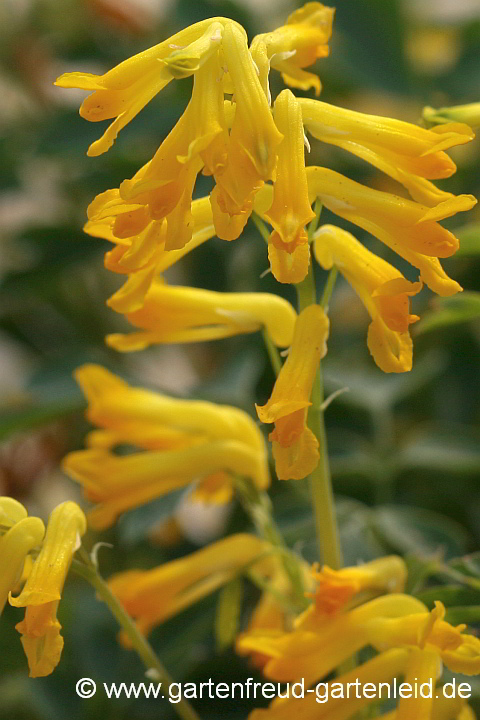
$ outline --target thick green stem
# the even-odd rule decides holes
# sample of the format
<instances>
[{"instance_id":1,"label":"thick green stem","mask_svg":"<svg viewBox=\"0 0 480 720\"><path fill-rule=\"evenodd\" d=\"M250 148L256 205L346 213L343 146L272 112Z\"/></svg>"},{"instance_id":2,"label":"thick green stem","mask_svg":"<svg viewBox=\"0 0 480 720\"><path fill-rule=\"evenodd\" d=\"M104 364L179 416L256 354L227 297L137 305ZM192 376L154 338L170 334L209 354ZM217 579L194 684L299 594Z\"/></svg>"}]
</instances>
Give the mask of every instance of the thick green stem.
<instances>
[{"instance_id":1,"label":"thick green stem","mask_svg":"<svg viewBox=\"0 0 480 720\"><path fill-rule=\"evenodd\" d=\"M98 596L108 607L131 642L134 649L144 664L147 670L155 672L156 680L162 683L164 687L168 688L172 685L173 680L157 656L146 638L138 629L135 623L125 610L117 598L111 591L108 585L99 574L94 564L85 550L80 549L79 553L84 561L73 560L71 569L90 583L95 590ZM201 720L187 700L183 699L175 705L175 709L181 720Z\"/></svg>"},{"instance_id":2,"label":"thick green stem","mask_svg":"<svg viewBox=\"0 0 480 720\"><path fill-rule=\"evenodd\" d=\"M324 394L322 370L319 364L311 398L312 405L309 409L307 422L310 429L318 439L320 459L317 466L310 476L310 483L314 512L320 560L334 569L340 569L343 563L333 495L323 408ZM304 281L296 286L298 299L299 313L309 305L316 302L316 294L314 274L310 265L308 274ZM329 274L322 299L322 307L327 307L332 292L336 277L335 267ZM316 205L316 217L309 227L309 238L313 236L318 224L319 211L321 206Z\"/></svg>"}]
</instances>

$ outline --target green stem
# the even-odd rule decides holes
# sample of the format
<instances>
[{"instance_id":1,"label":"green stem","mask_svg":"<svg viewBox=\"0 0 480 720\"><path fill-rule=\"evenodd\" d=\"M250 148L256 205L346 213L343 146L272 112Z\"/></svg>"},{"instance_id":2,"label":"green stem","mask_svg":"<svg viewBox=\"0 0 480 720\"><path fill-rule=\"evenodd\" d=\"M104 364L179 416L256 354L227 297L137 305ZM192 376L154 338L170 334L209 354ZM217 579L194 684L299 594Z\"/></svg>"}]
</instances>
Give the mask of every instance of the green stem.
<instances>
[{"instance_id":1,"label":"green stem","mask_svg":"<svg viewBox=\"0 0 480 720\"><path fill-rule=\"evenodd\" d=\"M282 366L282 361L278 349L273 342L266 328L263 328L262 332L264 341L269 357L272 367L276 376L278 376Z\"/></svg>"},{"instance_id":2,"label":"green stem","mask_svg":"<svg viewBox=\"0 0 480 720\"><path fill-rule=\"evenodd\" d=\"M309 409L307 421L309 427L318 440L320 459L317 466L310 476L310 483L316 527L319 554L321 561L334 569L340 569L343 563L333 495L323 408L324 396L322 369L320 362L312 391L311 400L312 404ZM316 291L313 271L310 265L308 276L296 286L298 299L299 313L311 304L316 302ZM322 308L327 306L332 292L336 277L336 268L331 269L322 298ZM318 225L319 209L321 205L316 204L316 217L310 225L308 233L312 239Z\"/></svg>"},{"instance_id":3,"label":"green stem","mask_svg":"<svg viewBox=\"0 0 480 720\"><path fill-rule=\"evenodd\" d=\"M98 596L108 607L131 642L134 649L144 664L147 670L155 670L158 681L168 688L172 685L173 680L157 656L146 638L138 629L135 623L125 610L117 598L111 591L108 585L99 574L95 566L87 552L82 547L79 551L82 561L74 559L71 566L72 570L92 585ZM183 699L175 705L175 709L181 720L201 720L187 700Z\"/></svg>"},{"instance_id":4,"label":"green stem","mask_svg":"<svg viewBox=\"0 0 480 720\"><path fill-rule=\"evenodd\" d=\"M258 533L280 551L283 565L286 573L290 580L291 586L299 609L305 609L309 604L305 596L305 590L302 569L295 555L288 548L273 518L271 501L267 493L256 488L249 480L236 476L234 482L239 498L246 512L251 519Z\"/></svg>"}]
</instances>

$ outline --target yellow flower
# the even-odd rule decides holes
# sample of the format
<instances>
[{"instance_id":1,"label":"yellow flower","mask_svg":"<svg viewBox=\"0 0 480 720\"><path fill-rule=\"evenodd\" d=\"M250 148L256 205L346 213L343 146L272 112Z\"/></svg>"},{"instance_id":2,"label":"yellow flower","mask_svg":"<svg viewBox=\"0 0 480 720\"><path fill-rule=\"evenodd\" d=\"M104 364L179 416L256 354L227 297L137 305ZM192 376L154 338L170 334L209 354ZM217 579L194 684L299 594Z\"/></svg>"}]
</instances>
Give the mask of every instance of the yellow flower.
<instances>
[{"instance_id":1,"label":"yellow flower","mask_svg":"<svg viewBox=\"0 0 480 720\"><path fill-rule=\"evenodd\" d=\"M193 218L191 213L192 193L198 172L204 167L204 174L221 175L226 166L228 133L224 116L224 99L220 61L216 52L195 75L192 97L186 110L148 165L131 180L124 181L120 186L120 195L126 203L139 203L143 207L134 212L146 214L144 206L148 206L147 219L159 220L165 217L167 221L165 244L165 250L182 248L191 239Z\"/></svg>"},{"instance_id":2,"label":"yellow flower","mask_svg":"<svg viewBox=\"0 0 480 720\"><path fill-rule=\"evenodd\" d=\"M269 33L257 35L252 42L251 53L259 69L260 78L268 96L268 72L271 67L281 72L284 82L291 87L307 90L313 87L317 96L321 89L321 83L317 75L303 71L303 68L313 64L317 59L328 56L329 52L328 42L332 33L332 27L335 10L318 2L308 2L302 7L294 11L288 18L286 24Z\"/></svg>"},{"instance_id":3,"label":"yellow flower","mask_svg":"<svg viewBox=\"0 0 480 720\"><path fill-rule=\"evenodd\" d=\"M275 125L267 99L260 83L255 65L249 52L244 34L232 24L225 27L222 45L222 49L234 95L235 112L228 143L228 160L226 168L215 179L217 184L211 195L213 214L217 235L222 238L230 240L239 235L251 211L255 193L262 187L263 182L272 178L275 169L277 157L277 149L283 137ZM225 216L240 216L241 220L232 226L227 223Z\"/></svg>"},{"instance_id":4,"label":"yellow flower","mask_svg":"<svg viewBox=\"0 0 480 720\"><path fill-rule=\"evenodd\" d=\"M388 193L368 188L326 168L312 167L306 169L311 199L318 196L327 208L338 215L358 225L378 238L398 254L420 270L420 278L435 292L443 296L452 295L462 288L447 276L440 264L438 258L452 256L459 247L458 239L449 231L441 226L437 221L473 207L477 201L472 195L463 195L454 197L432 208L420 204Z\"/></svg>"},{"instance_id":5,"label":"yellow flower","mask_svg":"<svg viewBox=\"0 0 480 720\"><path fill-rule=\"evenodd\" d=\"M322 683L318 688L312 689L301 698L289 697L275 699L267 709L258 709L249 714L249 720L289 720L293 717L299 717L303 720L347 720L354 717L372 701L367 694L363 695L361 689L368 683L373 683L376 689L381 683L388 684L397 676L403 673L408 661L408 650L397 648L384 652L354 669L327 683ZM355 693L355 687L359 688L361 692ZM307 681L305 687L307 692Z\"/></svg>"},{"instance_id":6,"label":"yellow flower","mask_svg":"<svg viewBox=\"0 0 480 720\"><path fill-rule=\"evenodd\" d=\"M327 566L323 566L320 572L313 572L317 584L314 596L316 611L331 615L339 611L357 595L362 592L373 592L377 593L388 592L398 593L403 591L407 574L406 566L402 558L395 555L381 558L353 567L349 567L338 570L333 570Z\"/></svg>"},{"instance_id":7,"label":"yellow flower","mask_svg":"<svg viewBox=\"0 0 480 720\"><path fill-rule=\"evenodd\" d=\"M275 429L268 438L272 441L277 475L279 479L301 479L313 471L319 461L318 442L314 434L306 425L308 407L311 405L310 396L320 360L326 353L326 344L329 328L329 321L322 308L317 305L311 305L301 312L297 320L292 343L287 359L278 376L271 397L264 406L257 406L257 414L263 423L275 423Z\"/></svg>"},{"instance_id":8,"label":"yellow flower","mask_svg":"<svg viewBox=\"0 0 480 720\"><path fill-rule=\"evenodd\" d=\"M0 583L0 615L3 610L9 593L15 589L21 577L29 552L42 543L45 530L43 522L39 518L27 516L27 512L23 505L12 498L6 497L0 497L0 560L1 564Z\"/></svg>"},{"instance_id":9,"label":"yellow flower","mask_svg":"<svg viewBox=\"0 0 480 720\"><path fill-rule=\"evenodd\" d=\"M424 108L423 113L424 120L429 123L452 123L466 124L473 127L480 127L480 102L462 105L446 107L436 109L428 106Z\"/></svg>"},{"instance_id":10,"label":"yellow flower","mask_svg":"<svg viewBox=\"0 0 480 720\"><path fill-rule=\"evenodd\" d=\"M368 332L367 342L369 350L378 366L385 372L403 372L411 370L413 346L408 329L410 324L419 320L418 316L409 314L409 297L421 291L422 282L413 283L406 280L398 270L384 260L368 250L349 233L331 225L324 225L315 234L314 254L317 260L324 269L330 269L334 264L353 287L361 299L372 319Z\"/></svg>"},{"instance_id":11,"label":"yellow flower","mask_svg":"<svg viewBox=\"0 0 480 720\"><path fill-rule=\"evenodd\" d=\"M145 390L128 387L127 383L99 366L87 365L77 371L77 377L90 403L87 416L102 428L90 438L90 449L71 453L64 460L65 471L83 485L87 498L99 504L89 514L89 523L98 528L108 527L123 512L197 480L204 481L221 471L235 475L247 476L260 488L268 487L269 477L265 445L262 434L251 418L239 409L200 401L178 400ZM142 451L120 456L110 450L120 444L136 445Z\"/></svg>"},{"instance_id":12,"label":"yellow flower","mask_svg":"<svg viewBox=\"0 0 480 720\"><path fill-rule=\"evenodd\" d=\"M245 649L262 652L271 658L264 668L267 677L281 682L295 680L304 676L306 686L325 676L349 657L369 644L381 652L395 647L417 648L433 652L451 671L471 675L480 673L480 640L472 635L463 634L464 626L455 627L444 621L445 609L440 602L431 613L420 601L408 595L391 594L372 600L349 611L332 616L319 611L313 606L297 619L295 629L289 633L272 635L257 633L244 638L242 645Z\"/></svg>"},{"instance_id":13,"label":"yellow flower","mask_svg":"<svg viewBox=\"0 0 480 720\"><path fill-rule=\"evenodd\" d=\"M82 104L80 114L86 119L94 122L116 118L101 138L89 146L88 155L95 156L104 153L112 146L120 130L132 120L144 106L174 78L183 77L193 74L217 51L221 37L221 29L226 24L233 24L233 21L222 18L211 18L188 27L159 44L124 61L114 68L101 76L78 72L65 73L56 80L55 85L67 88L78 88L95 91Z\"/></svg>"},{"instance_id":14,"label":"yellow flower","mask_svg":"<svg viewBox=\"0 0 480 720\"><path fill-rule=\"evenodd\" d=\"M314 100L299 98L304 126L317 139L343 148L362 158L404 185L415 200L427 206L434 206L455 196L440 189L428 180L450 177L456 170L455 164L444 151L450 147L468 142L473 139L475 133L466 125L452 124L439 126L430 130L405 122L391 118L375 116L349 110Z\"/></svg>"},{"instance_id":15,"label":"yellow flower","mask_svg":"<svg viewBox=\"0 0 480 720\"><path fill-rule=\"evenodd\" d=\"M273 204L264 216L274 228L269 240L268 246L269 257L273 275L278 281L286 283L298 283L306 277L310 260L310 254L305 226L315 216L309 203L304 154L304 136L300 105L290 90L284 90L276 99L274 109L275 123L284 136L278 150L278 160L273 195Z\"/></svg>"},{"instance_id":16,"label":"yellow flower","mask_svg":"<svg viewBox=\"0 0 480 720\"><path fill-rule=\"evenodd\" d=\"M266 553L270 552L272 546L255 536L246 534L236 534L225 538L191 554L164 564L150 570L132 570L120 573L110 578L109 585L126 610L136 621L141 632L147 635L153 627L163 622L213 592L251 566L256 567L255 563L264 559ZM128 640L122 635L122 641Z\"/></svg>"},{"instance_id":17,"label":"yellow flower","mask_svg":"<svg viewBox=\"0 0 480 720\"><path fill-rule=\"evenodd\" d=\"M167 251L165 247L167 227L167 220L154 221L150 220L147 226L137 233L123 237L117 237L116 218L128 215L130 206L121 199L118 188L98 196L89 207L89 220L84 228L85 232L94 237L102 238L115 243L115 248L105 254L105 266L113 272L130 275L126 284L112 296L111 301L117 311L125 313L133 311L142 307L145 295L157 274L165 270L201 244L215 235L211 206L208 196L193 201L191 207L193 223L191 240L181 249Z\"/></svg>"},{"instance_id":18,"label":"yellow flower","mask_svg":"<svg viewBox=\"0 0 480 720\"><path fill-rule=\"evenodd\" d=\"M41 550L33 566L26 583L20 595L16 597L9 596L9 604L19 607L26 607L25 619L15 627L22 635L22 645L27 656L31 677L40 677L50 674L59 662L63 646L63 639L60 634L61 626L56 617L57 607L73 555L80 543L80 538L86 531L86 518L76 503L68 501L56 507L50 516Z\"/></svg>"},{"instance_id":19,"label":"yellow flower","mask_svg":"<svg viewBox=\"0 0 480 720\"><path fill-rule=\"evenodd\" d=\"M136 327L142 328L142 332L125 335L116 334L107 336L107 344L121 351L141 350L153 343L186 343L217 339L243 333L252 333L264 327L275 344L280 347L286 347L291 344L296 317L296 313L290 303L276 295L264 293L223 293L185 287L171 287L159 279L153 283L147 294L142 308L127 315L128 320ZM115 296L107 303L116 310Z\"/></svg>"}]
</instances>

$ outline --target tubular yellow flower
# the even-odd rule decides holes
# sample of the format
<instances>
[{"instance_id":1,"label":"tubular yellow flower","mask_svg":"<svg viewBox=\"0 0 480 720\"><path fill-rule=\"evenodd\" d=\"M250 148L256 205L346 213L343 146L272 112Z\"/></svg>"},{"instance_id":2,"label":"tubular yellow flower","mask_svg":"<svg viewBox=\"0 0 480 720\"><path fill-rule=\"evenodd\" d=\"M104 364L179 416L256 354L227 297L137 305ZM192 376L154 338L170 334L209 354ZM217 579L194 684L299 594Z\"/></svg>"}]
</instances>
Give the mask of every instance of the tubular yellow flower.
<instances>
[{"instance_id":1,"label":"tubular yellow flower","mask_svg":"<svg viewBox=\"0 0 480 720\"><path fill-rule=\"evenodd\" d=\"M317 260L324 269L330 269L334 264L356 291L371 316L372 321L369 327L367 341L368 347L377 365L385 372L403 372L411 370L413 346L408 329L410 324L415 322L420 318L409 313L409 297L421 291L422 282L413 283L406 280L399 271L384 260L368 250L349 233L334 226L324 225L315 234L314 252Z\"/></svg>"},{"instance_id":2,"label":"tubular yellow flower","mask_svg":"<svg viewBox=\"0 0 480 720\"><path fill-rule=\"evenodd\" d=\"M324 698L329 700L320 703L314 689L300 699L293 697L275 699L268 709L256 709L249 716L249 720L289 720L293 716L298 716L305 720L347 720L355 715L371 702L370 698L364 694L352 692L352 687L357 682L361 683L356 687L362 687L371 682L378 688L381 683L388 684L397 676L403 673L408 661L408 650L397 648L384 652L349 672L319 687L319 698Z\"/></svg>"},{"instance_id":3,"label":"tubular yellow flower","mask_svg":"<svg viewBox=\"0 0 480 720\"><path fill-rule=\"evenodd\" d=\"M326 168L311 167L306 170L311 199L318 196L327 208L333 212L365 229L387 245L398 254L420 270L420 278L435 292L443 296L451 295L461 290L460 286L446 275L438 260L439 257L449 257L455 253L459 244L457 238L450 232L441 226L437 221L473 207L477 201L472 195L461 195L441 203L432 209L418 203L384 192L368 188Z\"/></svg>"},{"instance_id":4,"label":"tubular yellow flower","mask_svg":"<svg viewBox=\"0 0 480 720\"><path fill-rule=\"evenodd\" d=\"M149 570L133 570L120 573L110 578L109 585L127 611L136 621L141 632L148 635L152 628L188 607L219 588L250 566L256 567L255 562L263 559L272 547L257 537L246 534L237 534L225 538L191 554Z\"/></svg>"},{"instance_id":5,"label":"tubular yellow flower","mask_svg":"<svg viewBox=\"0 0 480 720\"><path fill-rule=\"evenodd\" d=\"M423 117L426 122L431 123L436 123L447 124L452 122L459 123L465 123L473 127L480 127L480 102L475 103L446 107L436 109L426 106L423 111Z\"/></svg>"},{"instance_id":6,"label":"tubular yellow flower","mask_svg":"<svg viewBox=\"0 0 480 720\"><path fill-rule=\"evenodd\" d=\"M132 120L144 106L174 78L187 76L195 73L218 47L221 36L218 25L233 24L233 21L220 17L207 19L188 27L159 44L126 60L102 76L78 72L65 73L56 80L55 85L67 88L78 88L95 91L82 104L80 114L86 119L94 122L108 119L116 118L101 138L89 146L88 155L95 156L104 153L112 146L120 130Z\"/></svg>"},{"instance_id":7,"label":"tubular yellow flower","mask_svg":"<svg viewBox=\"0 0 480 720\"><path fill-rule=\"evenodd\" d=\"M9 604L19 607L26 607L25 619L15 627L22 635L22 644L28 660L31 677L38 677L50 674L59 662L63 646L63 639L60 634L61 627L56 617L57 607L74 552L78 548L80 540L86 529L86 518L76 503L70 501L61 504L54 509L50 516L42 548L34 564L21 594L16 597L9 596Z\"/></svg>"},{"instance_id":8,"label":"tubular yellow flower","mask_svg":"<svg viewBox=\"0 0 480 720\"><path fill-rule=\"evenodd\" d=\"M27 511L20 503L10 497L0 497L0 529L7 528L6 534L0 535L0 560L1 564L0 585L0 615L3 610L9 593L14 590L21 577L29 552L42 543L45 530L43 522L37 517L27 517Z\"/></svg>"},{"instance_id":9,"label":"tubular yellow flower","mask_svg":"<svg viewBox=\"0 0 480 720\"><path fill-rule=\"evenodd\" d=\"M130 388L124 381L98 366L88 365L77 371L77 377L90 403L87 416L104 430L96 432L90 440L91 449L70 453L64 460L65 471L83 485L87 498L99 504L89 514L89 522L99 529L111 525L119 514L196 480L209 482L212 476L222 471L250 477L257 486L262 489L268 486L269 478L265 444L260 430L247 414L236 408L205 402L172 399L143 389ZM116 444L132 444L143 450L124 456L119 456L110 451Z\"/></svg>"},{"instance_id":10,"label":"tubular yellow flower","mask_svg":"<svg viewBox=\"0 0 480 720\"><path fill-rule=\"evenodd\" d=\"M455 627L444 621L445 609L441 603L437 602L434 610L429 613L426 607L416 599L408 595L392 594L371 601L351 610L332 617L316 611L315 607L309 608L298 620L294 632L273 636L254 634L244 639L243 644L246 649L260 651L271 658L265 667L265 675L281 682L303 677L308 685L327 674L361 648L370 645L379 651L397 647L418 648L435 654L437 665L441 660L451 671L471 675L480 673L480 640L474 636L463 634L464 625Z\"/></svg>"},{"instance_id":11,"label":"tubular yellow flower","mask_svg":"<svg viewBox=\"0 0 480 720\"><path fill-rule=\"evenodd\" d=\"M299 102L305 127L315 138L347 150L370 163L404 185L416 201L428 206L434 206L455 196L437 188L428 180L449 177L457 170L455 164L443 150L466 143L474 138L474 133L467 125L455 124L444 125L428 130L410 123L390 118L375 116L349 110L318 101L300 98Z\"/></svg>"},{"instance_id":12,"label":"tubular yellow flower","mask_svg":"<svg viewBox=\"0 0 480 720\"><path fill-rule=\"evenodd\" d=\"M265 327L273 342L280 347L286 347L291 344L296 317L296 313L290 303L276 295L264 293L223 293L185 287L170 287L159 279L152 284L147 294L142 308L127 315L128 320L136 327L140 328L144 331L127 335L116 334L107 336L107 344L121 351L139 350L156 343L181 343L211 340L243 333L251 333ZM115 296L107 303L116 310Z\"/></svg>"},{"instance_id":13,"label":"tubular yellow flower","mask_svg":"<svg viewBox=\"0 0 480 720\"><path fill-rule=\"evenodd\" d=\"M121 200L118 189L108 191L96 198L89 208L90 218L83 230L93 237L103 238L115 244L115 248L105 254L105 266L111 271L122 274L129 274L126 284L111 297L117 311L125 313L133 311L142 307L145 296L155 276L165 270L201 244L215 235L215 231L209 197L201 198L192 202L191 209L193 221L191 240L181 249L166 251L165 246L167 226L166 220L152 221L139 233L121 239L115 235L115 208L122 207L121 213L128 213L129 206Z\"/></svg>"},{"instance_id":14,"label":"tubular yellow flower","mask_svg":"<svg viewBox=\"0 0 480 720\"><path fill-rule=\"evenodd\" d=\"M296 322L292 344L287 359L278 376L271 397L264 406L256 406L259 419L265 423L275 423L275 429L268 438L272 440L277 475L279 479L300 479L306 476L317 466L319 458L317 438L306 425L307 409L311 405L310 396L320 360L326 353L326 345L329 329L329 321L322 308L316 304L303 309Z\"/></svg>"},{"instance_id":15,"label":"tubular yellow flower","mask_svg":"<svg viewBox=\"0 0 480 720\"><path fill-rule=\"evenodd\" d=\"M309 203L304 154L304 135L300 105L290 90L283 90L276 99L274 109L275 123L284 136L278 150L278 158L272 205L265 216L274 228L269 240L269 257L273 275L278 281L286 283L298 283L304 279L308 271L310 256L305 226L315 215Z\"/></svg>"},{"instance_id":16,"label":"tubular yellow flower","mask_svg":"<svg viewBox=\"0 0 480 720\"><path fill-rule=\"evenodd\" d=\"M316 611L330 615L337 613L358 594L366 591L378 593L387 592L399 593L403 591L407 574L406 566L402 558L395 556L388 556L354 567L349 567L338 570L333 570L327 566L323 566L320 572L313 572L317 584L314 596Z\"/></svg>"},{"instance_id":17,"label":"tubular yellow flower","mask_svg":"<svg viewBox=\"0 0 480 720\"><path fill-rule=\"evenodd\" d=\"M270 66L281 72L284 82L291 87L307 90L314 87L316 95L320 95L321 83L317 75L303 71L303 68L313 64L317 59L328 56L329 52L328 42L332 33L332 27L335 10L318 2L309 2L292 13L288 18L286 24L269 33L257 35L252 42L251 49L252 56L259 68L261 81L268 97L268 73Z\"/></svg>"},{"instance_id":18,"label":"tubular yellow flower","mask_svg":"<svg viewBox=\"0 0 480 720\"><path fill-rule=\"evenodd\" d=\"M234 94L235 112L228 144L228 158L227 167L215 177L217 184L211 196L212 207L217 236L229 240L234 239L241 231L251 211L255 194L262 186L264 181L271 179L276 166L277 150L283 136L275 126L267 99L260 83L254 63L248 49L245 36L232 24L225 27L222 48ZM226 221L225 215L240 216L240 220L232 225Z\"/></svg>"},{"instance_id":19,"label":"tubular yellow flower","mask_svg":"<svg viewBox=\"0 0 480 720\"><path fill-rule=\"evenodd\" d=\"M165 250L182 248L191 238L193 217L191 213L192 193L197 174L205 164L205 174L221 175L227 163L227 145L228 135L224 115L224 100L221 69L217 52L195 75L193 94L187 109L143 172L139 173L131 180L124 181L120 186L120 194L125 202L148 205L147 217L157 220L166 217L167 222ZM143 206L137 213L145 212Z\"/></svg>"}]
</instances>

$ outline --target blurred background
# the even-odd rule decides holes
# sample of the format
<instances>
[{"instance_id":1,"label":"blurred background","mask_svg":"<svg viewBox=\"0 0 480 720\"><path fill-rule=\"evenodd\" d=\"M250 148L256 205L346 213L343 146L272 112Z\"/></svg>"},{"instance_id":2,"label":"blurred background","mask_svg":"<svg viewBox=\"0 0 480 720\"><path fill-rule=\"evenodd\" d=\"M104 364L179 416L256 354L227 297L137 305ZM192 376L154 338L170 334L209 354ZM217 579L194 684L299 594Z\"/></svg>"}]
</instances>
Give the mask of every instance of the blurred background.
<instances>
[{"instance_id":1,"label":"blurred background","mask_svg":"<svg viewBox=\"0 0 480 720\"><path fill-rule=\"evenodd\" d=\"M188 102L192 79L171 83L123 132L111 151L97 158L86 158L86 147L100 135L99 126L81 119L77 110L86 92L55 88L51 82L64 71L80 70L101 74L119 62L199 20L220 14L242 22L250 37L282 24L299 3L286 0L194 0L1 0L0 11L0 495L13 495L44 518L57 503L69 498L83 502L79 490L58 468L66 452L81 447L88 426L83 417L84 403L71 372L86 360L100 363L135 383L175 394L235 404L252 413L253 403L267 400L274 378L259 334L201 345L157 347L123 356L104 346L104 334L126 330L126 323L104 303L123 280L102 268L108 243L83 234L86 208L95 195L133 175L153 154ZM366 349L367 314L349 287L339 279L331 303L332 329L325 371L328 392L349 387L327 410L328 433L343 545L348 563L396 551L411 557L413 590L421 579L424 559L434 557L473 576L479 572L475 554L467 561L454 560L479 548L480 532L480 299L480 214L478 209L445 223L461 237L461 251L444 266L467 292L453 300L440 302L426 289L413 300L413 310L423 318L414 332L414 371L389 377L376 368ZM480 0L338 0L330 57L316 64L324 86L322 100L365 112L419 122L423 105L440 106L480 101ZM73 686L84 675L104 682L141 680L143 670L134 655L117 647L115 624L87 586L71 577L59 610L66 644L60 667L49 678L30 681L15 625L22 612L8 606L0 620L0 720L87 719L101 716L106 720L168 718L173 709L153 700L79 700ZM88 541L107 540L116 547L100 551L102 574L129 567L149 567L181 555L224 534L250 528L245 514L235 505L219 510L193 504L185 494L176 493L125 515L114 529ZM214 595L153 633L153 644L176 680L213 678L218 682L256 673L228 647L220 647L213 629L218 598ZM215 238L194 251L168 273L170 282L226 291L271 291L295 298L269 275L259 279L268 264L265 245L250 222L243 236L231 245ZM275 514L288 542L308 560L315 561L314 529L305 483L273 483ZM329 166L371 186L401 194L403 188L344 151L314 142L307 162ZM452 150L459 172L441 187L480 196L480 141ZM225 701L198 706L204 717L246 717L249 705ZM414 280L415 272L357 229L355 234ZM253 587L245 587L244 618L257 594ZM478 591L459 602L478 609L480 601ZM272 95L281 90L281 78L272 74ZM323 221L334 219L324 210ZM318 270L318 286L325 280Z\"/></svg>"}]
</instances>

